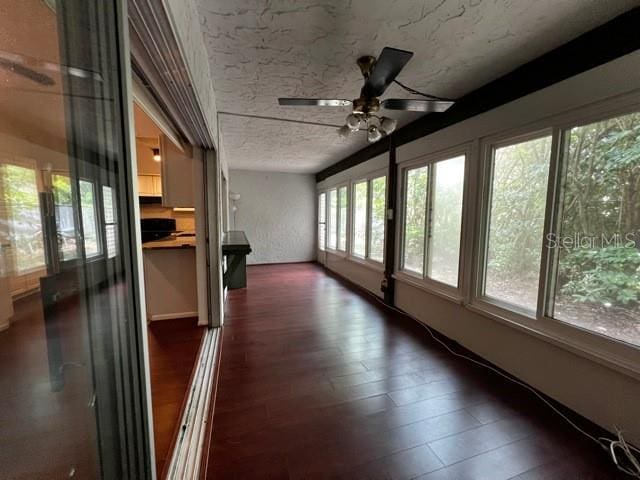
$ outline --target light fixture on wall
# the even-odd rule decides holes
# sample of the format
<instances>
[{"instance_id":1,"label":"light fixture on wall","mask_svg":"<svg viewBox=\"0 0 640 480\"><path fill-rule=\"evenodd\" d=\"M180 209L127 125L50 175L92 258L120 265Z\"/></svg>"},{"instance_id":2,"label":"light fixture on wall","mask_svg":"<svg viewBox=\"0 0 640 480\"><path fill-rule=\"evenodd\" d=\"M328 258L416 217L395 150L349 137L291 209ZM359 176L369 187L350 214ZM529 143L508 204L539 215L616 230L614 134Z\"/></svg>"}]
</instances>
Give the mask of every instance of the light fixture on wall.
<instances>
[{"instance_id":1,"label":"light fixture on wall","mask_svg":"<svg viewBox=\"0 0 640 480\"><path fill-rule=\"evenodd\" d=\"M236 227L236 213L238 209L237 203L241 197L239 193L235 192L230 192L229 194L229 198L232 202L232 208L231 208L233 215L233 228L235 231Z\"/></svg>"},{"instance_id":2,"label":"light fixture on wall","mask_svg":"<svg viewBox=\"0 0 640 480\"><path fill-rule=\"evenodd\" d=\"M160 149L158 148L152 148L153 154L153 160L157 162L160 162L161 160Z\"/></svg>"}]
</instances>

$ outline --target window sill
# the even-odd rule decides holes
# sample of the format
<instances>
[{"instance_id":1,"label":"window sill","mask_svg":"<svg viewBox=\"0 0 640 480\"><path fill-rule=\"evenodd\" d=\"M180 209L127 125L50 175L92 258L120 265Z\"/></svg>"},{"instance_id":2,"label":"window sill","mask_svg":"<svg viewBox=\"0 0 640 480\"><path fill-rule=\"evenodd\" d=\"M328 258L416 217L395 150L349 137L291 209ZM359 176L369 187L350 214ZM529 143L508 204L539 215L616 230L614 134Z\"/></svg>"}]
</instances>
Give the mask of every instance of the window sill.
<instances>
[{"instance_id":1,"label":"window sill","mask_svg":"<svg viewBox=\"0 0 640 480\"><path fill-rule=\"evenodd\" d=\"M640 350L634 346L610 339L557 320L548 318L538 318L510 311L491 303L477 299L464 306L469 310L488 318L524 332L552 344L638 380L640 380Z\"/></svg>"},{"instance_id":2,"label":"window sill","mask_svg":"<svg viewBox=\"0 0 640 480\"><path fill-rule=\"evenodd\" d=\"M398 281L402 282L415 288L440 297L450 301L459 305L463 305L463 297L458 290L452 287L448 288L444 285L436 285L435 282L428 282L401 271L394 273L393 278Z\"/></svg>"}]
</instances>

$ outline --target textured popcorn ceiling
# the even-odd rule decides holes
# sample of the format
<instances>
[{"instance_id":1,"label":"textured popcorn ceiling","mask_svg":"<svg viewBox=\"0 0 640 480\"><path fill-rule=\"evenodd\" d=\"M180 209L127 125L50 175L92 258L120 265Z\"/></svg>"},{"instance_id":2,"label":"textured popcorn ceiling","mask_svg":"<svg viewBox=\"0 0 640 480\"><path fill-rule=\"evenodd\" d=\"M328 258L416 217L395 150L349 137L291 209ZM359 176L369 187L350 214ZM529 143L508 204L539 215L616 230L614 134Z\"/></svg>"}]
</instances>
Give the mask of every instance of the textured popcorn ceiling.
<instances>
[{"instance_id":1,"label":"textured popcorn ceiling","mask_svg":"<svg viewBox=\"0 0 640 480\"><path fill-rule=\"evenodd\" d=\"M385 45L413 51L415 55L397 79L414 88L445 97L458 97L473 90L637 5L637 0L426 0L334 0L259 1L241 0L198 0L205 45L208 51L226 157L231 169L315 173L367 145L364 132L342 141L335 128L227 115L223 112L341 125L351 108L283 107L277 106L277 97L357 98L363 80L354 61L363 54L378 55ZM421 114L386 111L403 126ZM383 97L413 98L393 84Z\"/></svg>"}]
</instances>

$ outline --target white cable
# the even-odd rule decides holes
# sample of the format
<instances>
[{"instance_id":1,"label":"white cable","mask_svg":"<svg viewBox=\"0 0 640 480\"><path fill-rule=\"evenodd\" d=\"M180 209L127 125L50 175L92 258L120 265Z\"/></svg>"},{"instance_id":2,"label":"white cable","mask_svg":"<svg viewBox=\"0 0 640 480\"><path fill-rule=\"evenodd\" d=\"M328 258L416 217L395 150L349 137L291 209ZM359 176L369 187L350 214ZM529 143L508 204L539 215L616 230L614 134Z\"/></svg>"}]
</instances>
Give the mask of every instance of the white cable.
<instances>
[{"instance_id":1,"label":"white cable","mask_svg":"<svg viewBox=\"0 0 640 480\"><path fill-rule=\"evenodd\" d=\"M362 289L387 308L391 309L412 319L427 331L432 338L454 356L464 359L491 371L512 382L526 389L532 393L576 430L599 445L609 453L617 469L628 475L640 479L640 462L633 453L640 454L640 450L626 443L621 431L616 428L617 439L614 440L604 437L597 438L588 433L577 425L537 391L532 387L525 383L506 374L494 367L463 354L458 353L453 350L444 342L436 337L431 327L405 312L393 306L387 304L379 297L366 289ZM616 449L620 449L625 456L627 461L633 469L620 465L616 453Z\"/></svg>"}]
</instances>

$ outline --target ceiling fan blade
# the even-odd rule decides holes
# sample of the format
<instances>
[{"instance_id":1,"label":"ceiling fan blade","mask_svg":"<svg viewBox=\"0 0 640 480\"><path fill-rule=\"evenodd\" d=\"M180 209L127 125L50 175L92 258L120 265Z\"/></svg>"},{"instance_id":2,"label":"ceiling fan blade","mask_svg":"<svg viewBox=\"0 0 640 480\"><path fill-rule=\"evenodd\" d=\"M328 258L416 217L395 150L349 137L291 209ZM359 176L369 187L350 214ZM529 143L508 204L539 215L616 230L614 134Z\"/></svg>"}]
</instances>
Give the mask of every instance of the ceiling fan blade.
<instances>
[{"instance_id":1,"label":"ceiling fan blade","mask_svg":"<svg viewBox=\"0 0 640 480\"><path fill-rule=\"evenodd\" d=\"M279 105L284 106L316 106L339 107L348 106L352 104L352 100L336 99L317 99L295 98L278 98Z\"/></svg>"},{"instance_id":2,"label":"ceiling fan blade","mask_svg":"<svg viewBox=\"0 0 640 480\"><path fill-rule=\"evenodd\" d=\"M432 112L444 112L456 102L450 101L418 99L386 99L381 102L381 106L386 109L393 110L399 110L421 112L431 113Z\"/></svg>"},{"instance_id":3,"label":"ceiling fan blade","mask_svg":"<svg viewBox=\"0 0 640 480\"><path fill-rule=\"evenodd\" d=\"M366 98L378 97L382 95L404 67L413 56L413 52L393 48L389 47L385 47L376 61L372 70L366 79L362 92Z\"/></svg>"}]
</instances>

